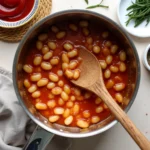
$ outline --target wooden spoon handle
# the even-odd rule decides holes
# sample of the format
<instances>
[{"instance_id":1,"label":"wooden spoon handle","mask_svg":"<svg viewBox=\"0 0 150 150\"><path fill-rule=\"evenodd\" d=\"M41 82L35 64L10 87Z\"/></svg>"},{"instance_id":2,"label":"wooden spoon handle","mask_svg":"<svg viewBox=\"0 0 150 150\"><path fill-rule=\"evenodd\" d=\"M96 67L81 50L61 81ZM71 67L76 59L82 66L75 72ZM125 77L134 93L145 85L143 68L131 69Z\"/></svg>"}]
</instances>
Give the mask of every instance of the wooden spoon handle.
<instances>
[{"instance_id":1,"label":"wooden spoon handle","mask_svg":"<svg viewBox=\"0 0 150 150\"><path fill-rule=\"evenodd\" d=\"M102 83L97 83L95 84L89 88L92 91L100 97L108 107L117 119L123 126L128 132L134 140L139 146L142 150L150 150L150 142L148 140L139 130L129 118L127 115L114 100L108 92L105 87L103 88L104 87L99 85Z\"/></svg>"}]
</instances>

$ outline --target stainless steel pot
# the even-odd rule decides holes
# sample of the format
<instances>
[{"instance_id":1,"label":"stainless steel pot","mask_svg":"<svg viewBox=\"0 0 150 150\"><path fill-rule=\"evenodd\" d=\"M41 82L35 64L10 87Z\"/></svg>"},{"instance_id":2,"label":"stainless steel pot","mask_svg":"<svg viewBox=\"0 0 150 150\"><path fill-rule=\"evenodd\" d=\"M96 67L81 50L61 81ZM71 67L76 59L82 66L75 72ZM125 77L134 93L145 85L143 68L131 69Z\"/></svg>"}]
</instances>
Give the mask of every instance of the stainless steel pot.
<instances>
[{"instance_id":1,"label":"stainless steel pot","mask_svg":"<svg viewBox=\"0 0 150 150\"><path fill-rule=\"evenodd\" d=\"M51 15L43 19L36 24L29 30L20 43L15 55L13 67L13 78L15 91L20 103L25 111L34 122L39 126L38 129L40 133L35 131L26 149L28 149L31 143L34 140L40 139L38 145L40 150L42 150L50 140L54 134L66 137L77 138L87 137L102 133L107 130L113 126L118 122L111 116L103 121L95 125L90 126L87 130L83 130L79 128L75 128L67 127L60 125L56 124L52 124L45 118L40 114L38 112L31 103L26 94L23 84L22 76L23 72L22 69L22 65L24 61L24 57L33 38L44 29L45 29L56 23L61 23L62 21L76 19L76 18L81 19L86 19L91 21L94 23L100 23L105 25L108 29L111 32L115 35L123 46L125 51L126 51L129 59L130 63L128 67L128 72L129 76L128 85L126 89L126 96L123 103L125 111L127 112L131 106L134 100L137 93L139 87L140 77L140 64L138 55L135 47L132 41L123 29L118 25L110 19L100 14L89 11L83 10L70 10L66 11L62 11Z\"/></svg>"}]
</instances>

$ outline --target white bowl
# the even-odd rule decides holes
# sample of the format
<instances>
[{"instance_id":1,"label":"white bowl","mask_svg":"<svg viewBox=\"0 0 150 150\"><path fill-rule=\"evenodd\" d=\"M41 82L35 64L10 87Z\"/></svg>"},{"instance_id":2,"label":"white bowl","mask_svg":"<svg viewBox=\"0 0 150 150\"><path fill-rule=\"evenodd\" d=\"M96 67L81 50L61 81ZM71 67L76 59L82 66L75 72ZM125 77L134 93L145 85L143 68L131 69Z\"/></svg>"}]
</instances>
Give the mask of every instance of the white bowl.
<instances>
[{"instance_id":1,"label":"white bowl","mask_svg":"<svg viewBox=\"0 0 150 150\"><path fill-rule=\"evenodd\" d=\"M143 55L143 63L148 70L150 71L150 66L148 62L147 55L148 57L148 53L150 50L150 43L146 48Z\"/></svg>"},{"instance_id":2,"label":"white bowl","mask_svg":"<svg viewBox=\"0 0 150 150\"><path fill-rule=\"evenodd\" d=\"M39 5L40 0L34 0L34 4L33 7L27 16L26 16L20 20L12 22L6 21L4 21L0 19L0 27L7 28L14 28L19 27L29 22L34 16L35 15Z\"/></svg>"}]
</instances>

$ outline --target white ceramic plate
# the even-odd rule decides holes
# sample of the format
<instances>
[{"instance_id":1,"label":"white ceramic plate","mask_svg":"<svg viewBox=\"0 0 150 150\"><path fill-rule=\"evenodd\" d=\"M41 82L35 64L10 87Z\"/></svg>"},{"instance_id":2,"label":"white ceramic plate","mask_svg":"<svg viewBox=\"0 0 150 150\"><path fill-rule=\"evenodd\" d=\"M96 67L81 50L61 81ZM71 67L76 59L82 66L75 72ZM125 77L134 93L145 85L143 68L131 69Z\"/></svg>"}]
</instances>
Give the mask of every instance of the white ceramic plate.
<instances>
[{"instance_id":1,"label":"white ceramic plate","mask_svg":"<svg viewBox=\"0 0 150 150\"><path fill-rule=\"evenodd\" d=\"M137 27L135 29L134 25L134 21L131 20L129 24L128 25L127 27L125 22L128 20L128 16L125 15L130 11L125 10L128 8L126 7L129 7L132 3L132 1L135 2L135 0L120 0L118 5L117 12L118 18L120 22L120 23L125 30L129 33L135 36L144 38L145 37L150 37L150 22L146 27L145 24L146 26L146 21L145 21Z\"/></svg>"}]
</instances>

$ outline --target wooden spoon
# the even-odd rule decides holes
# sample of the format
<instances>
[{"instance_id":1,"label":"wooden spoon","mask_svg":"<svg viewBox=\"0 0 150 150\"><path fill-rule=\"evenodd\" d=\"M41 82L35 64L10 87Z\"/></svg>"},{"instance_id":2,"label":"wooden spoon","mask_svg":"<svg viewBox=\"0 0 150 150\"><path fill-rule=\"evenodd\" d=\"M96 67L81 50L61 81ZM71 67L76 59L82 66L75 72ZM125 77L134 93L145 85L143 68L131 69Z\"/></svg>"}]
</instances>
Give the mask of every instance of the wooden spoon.
<instances>
[{"instance_id":1,"label":"wooden spoon","mask_svg":"<svg viewBox=\"0 0 150 150\"><path fill-rule=\"evenodd\" d=\"M117 119L128 132L134 140L139 146L142 150L150 150L150 143L146 137L142 134L128 117L127 115L113 99L109 93L108 92L104 84L101 68L100 64L96 57L89 51L84 47L80 46L78 47L80 54L79 52L79 56L83 59L81 65L80 63L79 69L82 71L78 80L72 80L71 82L75 84L76 85L91 91L100 97L108 107Z\"/></svg>"}]
</instances>

